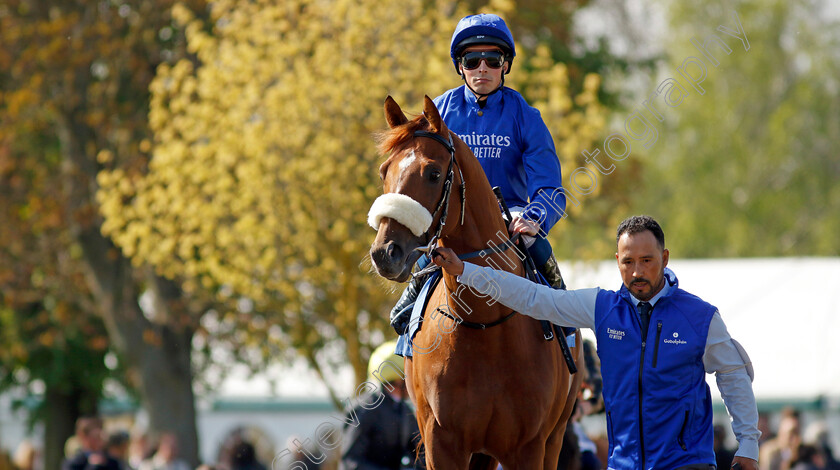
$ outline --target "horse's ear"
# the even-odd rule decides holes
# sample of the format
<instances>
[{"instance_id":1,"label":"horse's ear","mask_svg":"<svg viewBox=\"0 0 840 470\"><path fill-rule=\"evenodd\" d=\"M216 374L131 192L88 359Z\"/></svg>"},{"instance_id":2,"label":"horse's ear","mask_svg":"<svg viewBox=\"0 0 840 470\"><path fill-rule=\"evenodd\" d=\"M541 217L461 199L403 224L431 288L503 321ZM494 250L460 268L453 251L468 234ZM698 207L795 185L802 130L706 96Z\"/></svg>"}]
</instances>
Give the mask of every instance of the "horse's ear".
<instances>
[{"instance_id":1,"label":"horse's ear","mask_svg":"<svg viewBox=\"0 0 840 470\"><path fill-rule=\"evenodd\" d=\"M408 120L395 100L390 95L385 99L384 108L386 120L390 128L394 128L408 122Z\"/></svg>"},{"instance_id":2,"label":"horse's ear","mask_svg":"<svg viewBox=\"0 0 840 470\"><path fill-rule=\"evenodd\" d=\"M423 113L430 125L432 132L440 134L446 134L446 128L437 108L431 98L425 95L424 108Z\"/></svg>"}]
</instances>

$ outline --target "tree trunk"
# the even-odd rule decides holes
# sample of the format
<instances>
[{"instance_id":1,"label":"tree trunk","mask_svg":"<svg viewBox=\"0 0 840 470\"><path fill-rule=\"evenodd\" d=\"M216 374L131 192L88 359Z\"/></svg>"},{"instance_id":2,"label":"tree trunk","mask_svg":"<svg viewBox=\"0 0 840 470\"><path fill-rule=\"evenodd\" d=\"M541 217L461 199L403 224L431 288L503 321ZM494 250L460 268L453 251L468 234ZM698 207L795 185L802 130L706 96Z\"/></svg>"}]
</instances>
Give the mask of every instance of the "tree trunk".
<instances>
[{"instance_id":1,"label":"tree trunk","mask_svg":"<svg viewBox=\"0 0 840 470\"><path fill-rule=\"evenodd\" d=\"M150 429L157 434L167 432L174 433L178 439L179 455L188 461L193 469L199 464L195 404L193 389L193 376L191 366L191 347L192 331L175 332L169 327L159 329L160 344L146 344L140 363L137 367L141 386L144 408L148 411L150 420Z\"/></svg>"},{"instance_id":2,"label":"tree trunk","mask_svg":"<svg viewBox=\"0 0 840 470\"><path fill-rule=\"evenodd\" d=\"M195 405L195 399L192 387L193 375L191 364L192 340L194 329L185 312L155 312L159 316L169 317L167 323L153 323L148 320L140 308L138 301L140 295L130 262L121 255L114 255L117 250L109 241L97 233L88 233L82 240L94 293L111 340L128 364L129 375L140 391L142 404L150 419L150 433L158 435L165 432L172 432L177 436L180 455L194 467L199 463Z\"/></svg>"},{"instance_id":3,"label":"tree trunk","mask_svg":"<svg viewBox=\"0 0 840 470\"><path fill-rule=\"evenodd\" d=\"M45 469L59 469L64 458L64 451L66 440L75 433L75 423L80 414L80 406L83 393L76 389L67 392L48 387L45 394L44 412L45 416L43 459Z\"/></svg>"},{"instance_id":4,"label":"tree trunk","mask_svg":"<svg viewBox=\"0 0 840 470\"><path fill-rule=\"evenodd\" d=\"M112 242L101 234L101 218L97 215L95 198L97 166L94 157L85 152L95 141L81 116L85 114L77 109L70 113L59 130L64 158L64 189L67 205L68 219L72 224L71 232L81 247L87 281L105 325L112 345L126 362L129 376L139 390L142 403L150 418L150 433L158 435L164 432L172 432L177 436L180 455L194 467L199 463L194 395L192 387L191 342L200 313L191 316L181 299L182 290L172 283L155 276L146 285L157 294L155 323L146 318L139 304L144 268L136 269Z\"/></svg>"}]
</instances>

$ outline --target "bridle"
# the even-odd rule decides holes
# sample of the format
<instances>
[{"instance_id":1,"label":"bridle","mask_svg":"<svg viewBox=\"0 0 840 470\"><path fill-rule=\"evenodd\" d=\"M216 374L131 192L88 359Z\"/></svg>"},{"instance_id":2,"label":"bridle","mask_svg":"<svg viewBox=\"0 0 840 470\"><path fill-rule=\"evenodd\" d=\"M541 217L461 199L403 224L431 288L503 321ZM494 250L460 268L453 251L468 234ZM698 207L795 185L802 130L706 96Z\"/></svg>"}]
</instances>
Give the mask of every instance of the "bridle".
<instances>
[{"instance_id":1,"label":"bridle","mask_svg":"<svg viewBox=\"0 0 840 470\"><path fill-rule=\"evenodd\" d=\"M440 236L446 223L451 196L451 191L454 178L454 167L458 168L459 176L461 181L459 186L461 203L460 212L460 224L464 225L466 186L462 171L456 160L454 144L452 138L451 131L448 132L448 141L439 134L427 131L418 130L414 132L414 137L425 137L430 138L442 144L450 154L450 158L445 181L441 197L432 215L434 221L434 216L439 212L441 213L436 230L429 240L426 247L428 251L432 250ZM428 236L432 229L430 227L424 235Z\"/></svg>"},{"instance_id":2,"label":"bridle","mask_svg":"<svg viewBox=\"0 0 840 470\"><path fill-rule=\"evenodd\" d=\"M414 132L414 137L425 137L430 138L442 144L450 154L450 159L441 197L432 214L433 218L440 211L441 213L437 227L426 246L422 251L431 254L445 226L451 197L451 191L454 178L454 167L458 168L460 183L459 187L461 204L460 211L460 225L464 224L466 193L465 179L455 156L455 150L451 132L449 131L447 140L439 134L427 131L418 130ZM458 255L459 259L464 260L479 257L483 257L493 254L502 252L513 246L514 240L511 239L492 247L464 254ZM412 274L413 277L419 277L441 268L432 263L427 267ZM430 227L423 236L428 236L432 229Z\"/></svg>"}]
</instances>

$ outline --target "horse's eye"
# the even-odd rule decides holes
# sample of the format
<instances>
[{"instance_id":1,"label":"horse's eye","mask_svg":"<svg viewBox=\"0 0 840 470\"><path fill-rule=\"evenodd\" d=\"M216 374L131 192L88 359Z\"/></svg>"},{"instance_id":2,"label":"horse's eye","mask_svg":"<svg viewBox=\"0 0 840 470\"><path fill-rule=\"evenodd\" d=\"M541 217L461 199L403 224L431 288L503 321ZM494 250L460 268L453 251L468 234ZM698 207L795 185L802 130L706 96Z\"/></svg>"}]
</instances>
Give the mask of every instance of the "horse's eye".
<instances>
[{"instance_id":1,"label":"horse's eye","mask_svg":"<svg viewBox=\"0 0 840 470\"><path fill-rule=\"evenodd\" d=\"M429 177L430 181L435 182L436 182L440 179L441 175L442 174L438 171L432 171Z\"/></svg>"}]
</instances>

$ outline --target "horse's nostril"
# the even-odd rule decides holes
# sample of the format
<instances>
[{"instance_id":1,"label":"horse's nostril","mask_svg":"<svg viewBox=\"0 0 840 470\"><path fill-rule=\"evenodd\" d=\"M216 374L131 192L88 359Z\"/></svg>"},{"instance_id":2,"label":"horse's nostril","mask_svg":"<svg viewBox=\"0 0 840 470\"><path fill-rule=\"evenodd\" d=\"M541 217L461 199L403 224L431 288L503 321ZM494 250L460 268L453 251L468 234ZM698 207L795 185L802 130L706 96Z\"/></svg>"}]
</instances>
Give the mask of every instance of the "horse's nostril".
<instances>
[{"instance_id":1,"label":"horse's nostril","mask_svg":"<svg viewBox=\"0 0 840 470\"><path fill-rule=\"evenodd\" d=\"M402 255L402 249L395 243L390 243L387 248L386 252L389 258L394 261L398 260Z\"/></svg>"}]
</instances>

